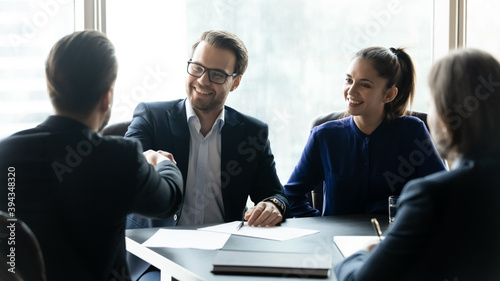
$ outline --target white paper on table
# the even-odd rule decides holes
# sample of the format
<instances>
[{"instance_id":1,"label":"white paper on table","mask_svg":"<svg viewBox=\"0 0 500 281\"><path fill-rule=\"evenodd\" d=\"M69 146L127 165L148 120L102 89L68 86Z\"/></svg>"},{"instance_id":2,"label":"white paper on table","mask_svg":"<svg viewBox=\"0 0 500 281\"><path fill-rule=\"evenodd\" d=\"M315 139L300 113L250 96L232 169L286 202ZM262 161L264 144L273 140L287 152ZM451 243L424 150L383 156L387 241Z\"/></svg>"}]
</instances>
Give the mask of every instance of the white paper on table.
<instances>
[{"instance_id":1,"label":"white paper on table","mask_svg":"<svg viewBox=\"0 0 500 281\"><path fill-rule=\"evenodd\" d=\"M344 257L347 257L360 250L365 247L371 243L379 242L378 236L333 236L333 240ZM382 239L384 238L382 235Z\"/></svg>"},{"instance_id":2,"label":"white paper on table","mask_svg":"<svg viewBox=\"0 0 500 281\"><path fill-rule=\"evenodd\" d=\"M199 231L213 232L226 233L237 235L276 240L282 241L303 236L308 235L320 232L317 230L304 229L298 228L284 227L280 226L266 227L262 227L248 226L246 222L245 222L244 226L237 230L237 226L242 222L240 221L233 221L235 222L226 223L213 226L209 227L199 228Z\"/></svg>"},{"instance_id":3,"label":"white paper on table","mask_svg":"<svg viewBox=\"0 0 500 281\"><path fill-rule=\"evenodd\" d=\"M160 247L183 248L188 248L212 250L221 249L230 237L230 234L210 232L205 232L194 230L181 230L163 229L159 229L156 233L143 243L144 246L149 247Z\"/></svg>"}]
</instances>

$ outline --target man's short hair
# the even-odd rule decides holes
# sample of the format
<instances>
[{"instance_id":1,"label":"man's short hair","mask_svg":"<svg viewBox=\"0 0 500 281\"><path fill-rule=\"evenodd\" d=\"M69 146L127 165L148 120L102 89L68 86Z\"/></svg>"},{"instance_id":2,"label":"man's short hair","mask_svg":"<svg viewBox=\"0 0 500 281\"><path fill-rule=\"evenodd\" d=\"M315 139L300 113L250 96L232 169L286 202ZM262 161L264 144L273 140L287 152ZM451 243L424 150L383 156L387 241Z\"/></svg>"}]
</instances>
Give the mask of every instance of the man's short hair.
<instances>
[{"instance_id":1,"label":"man's short hair","mask_svg":"<svg viewBox=\"0 0 500 281\"><path fill-rule=\"evenodd\" d=\"M210 30L202 33L200 37L195 43L192 47L191 59L194 53L194 52L201 41L204 41L217 48L227 49L233 52L236 56L236 60L234 72L239 75L243 75L246 70L248 63L248 52L242 40L235 35L229 32L221 30Z\"/></svg>"},{"instance_id":2,"label":"man's short hair","mask_svg":"<svg viewBox=\"0 0 500 281\"><path fill-rule=\"evenodd\" d=\"M89 114L97 104L99 100L112 86L117 76L117 70L118 66L113 45L105 35L97 31L82 31L75 32L60 39L53 47L50 52L46 62L46 78L49 95L53 106L58 110L80 114Z\"/></svg>"}]
</instances>

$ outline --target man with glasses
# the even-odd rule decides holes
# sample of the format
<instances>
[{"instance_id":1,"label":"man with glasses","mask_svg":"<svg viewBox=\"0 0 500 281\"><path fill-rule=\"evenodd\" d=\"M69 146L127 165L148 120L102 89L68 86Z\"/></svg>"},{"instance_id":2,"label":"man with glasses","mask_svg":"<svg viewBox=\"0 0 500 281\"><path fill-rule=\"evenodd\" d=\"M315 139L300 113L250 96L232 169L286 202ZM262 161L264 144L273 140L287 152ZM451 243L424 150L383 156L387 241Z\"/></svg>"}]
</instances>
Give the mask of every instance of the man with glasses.
<instances>
[{"instance_id":1,"label":"man with glasses","mask_svg":"<svg viewBox=\"0 0 500 281\"><path fill-rule=\"evenodd\" d=\"M224 105L228 94L238 88L248 63L248 54L245 46L241 40L233 34L225 31L208 31L203 33L197 42L193 45L191 57L187 64L187 72L186 85L187 99L164 102L142 103L137 106L132 122L125 136L129 138L135 138L141 141L144 149L164 150L170 152L174 155L185 182L185 198L182 206L173 217L165 220L151 220L135 215L129 217L128 228L158 227L175 225L186 226L227 222L245 219L252 226L272 226L281 222L286 215L288 208L288 203L277 175L268 137L268 126L264 123ZM256 205L244 213L248 195ZM146 268L140 268L137 261L130 263L131 271L136 267L141 274ZM156 280L146 279L148 274L139 280ZM139 276L133 275L134 280Z\"/></svg>"}]
</instances>

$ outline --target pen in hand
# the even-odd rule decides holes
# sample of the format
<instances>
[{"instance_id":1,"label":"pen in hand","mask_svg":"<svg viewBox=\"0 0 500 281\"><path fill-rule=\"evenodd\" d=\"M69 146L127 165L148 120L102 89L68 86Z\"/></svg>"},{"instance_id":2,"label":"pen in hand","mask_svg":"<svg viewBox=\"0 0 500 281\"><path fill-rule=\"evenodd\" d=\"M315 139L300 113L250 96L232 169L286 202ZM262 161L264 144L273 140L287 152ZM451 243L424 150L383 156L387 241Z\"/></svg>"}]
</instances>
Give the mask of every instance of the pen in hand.
<instances>
[{"instance_id":1,"label":"pen in hand","mask_svg":"<svg viewBox=\"0 0 500 281\"><path fill-rule=\"evenodd\" d=\"M242 228L240 227L243 227L244 223L245 219L244 221L245 214L247 210L247 208L246 206L243 210L242 216L240 224L239 223L236 230L238 231Z\"/></svg>"},{"instance_id":2,"label":"pen in hand","mask_svg":"<svg viewBox=\"0 0 500 281\"><path fill-rule=\"evenodd\" d=\"M377 235L380 241L382 241L381 235L382 235L378 221L376 218L372 218L371 221L376 233L377 233Z\"/></svg>"}]
</instances>

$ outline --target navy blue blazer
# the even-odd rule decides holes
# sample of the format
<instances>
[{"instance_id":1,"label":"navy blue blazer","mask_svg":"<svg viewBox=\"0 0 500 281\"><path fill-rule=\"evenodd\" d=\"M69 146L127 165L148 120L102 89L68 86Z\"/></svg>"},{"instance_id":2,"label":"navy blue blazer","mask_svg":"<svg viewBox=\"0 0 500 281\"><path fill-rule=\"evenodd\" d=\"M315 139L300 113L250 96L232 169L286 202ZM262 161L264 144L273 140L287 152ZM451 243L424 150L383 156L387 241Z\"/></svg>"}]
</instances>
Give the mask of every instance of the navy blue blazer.
<instances>
[{"instance_id":1,"label":"navy blue blazer","mask_svg":"<svg viewBox=\"0 0 500 281\"><path fill-rule=\"evenodd\" d=\"M500 153L491 154L478 157L468 157L461 160L456 168L449 172L441 172L409 182L405 187L399 199L398 210L395 220L386 234L386 238L370 253L361 250L348 258L334 268L338 281L353 280L388 281L392 280L459 281L473 281L477 280L488 281L500 280L500 178L498 174L500 170Z\"/></svg>"},{"instance_id":2,"label":"navy blue blazer","mask_svg":"<svg viewBox=\"0 0 500 281\"><path fill-rule=\"evenodd\" d=\"M252 117L240 113L229 107L225 106L225 122L221 132L221 181L224 210L225 222L240 220L249 195L252 201L257 203L269 197L276 197L286 204L286 210L289 209L287 199L276 172L274 159L268 138L268 125ZM184 99L164 102L140 103L135 110L133 120L124 137L137 139L142 143L143 149L163 150L172 153L182 174L185 188L189 158L190 138ZM182 207L174 215L166 219L148 219L136 214L128 215L127 229L172 226L176 225L180 217ZM129 253L127 257L132 280L136 280L150 265Z\"/></svg>"},{"instance_id":3,"label":"navy blue blazer","mask_svg":"<svg viewBox=\"0 0 500 281\"><path fill-rule=\"evenodd\" d=\"M268 138L268 125L257 119L240 113L229 107L225 106L225 123L221 132L221 181L225 220L227 222L241 219L241 214L249 195L253 202L257 203L269 197L276 197L286 204L288 210L288 202L282 186L276 173L275 163ZM185 184L187 175L189 154L190 137L185 108L185 100L180 99L166 102L140 103L135 110L133 120L124 137L137 139L142 143L143 149L163 150L172 153L182 174ZM128 228L135 228L170 226L176 225L181 214L180 208L173 217L163 220L146 220L138 216L129 216Z\"/></svg>"},{"instance_id":4,"label":"navy blue blazer","mask_svg":"<svg viewBox=\"0 0 500 281\"><path fill-rule=\"evenodd\" d=\"M343 215L361 213L388 213L387 198L392 195L399 195L405 184L410 180L445 170L445 167L435 148L424 123L418 118L411 116L398 117L391 121L384 119L380 125L369 135L364 134L355 123L352 115L346 118L327 122L312 129L308 140L301 157L293 172L284 188L291 205L290 212L291 216L316 216ZM317 184L323 184L323 210L315 210L308 201L306 196Z\"/></svg>"}]
</instances>

